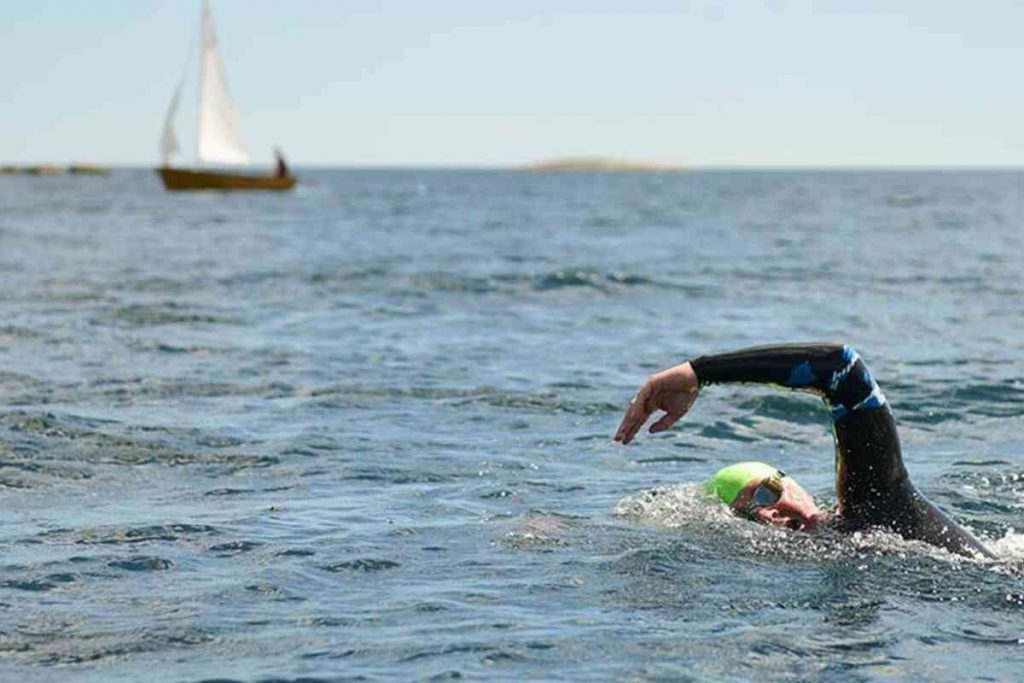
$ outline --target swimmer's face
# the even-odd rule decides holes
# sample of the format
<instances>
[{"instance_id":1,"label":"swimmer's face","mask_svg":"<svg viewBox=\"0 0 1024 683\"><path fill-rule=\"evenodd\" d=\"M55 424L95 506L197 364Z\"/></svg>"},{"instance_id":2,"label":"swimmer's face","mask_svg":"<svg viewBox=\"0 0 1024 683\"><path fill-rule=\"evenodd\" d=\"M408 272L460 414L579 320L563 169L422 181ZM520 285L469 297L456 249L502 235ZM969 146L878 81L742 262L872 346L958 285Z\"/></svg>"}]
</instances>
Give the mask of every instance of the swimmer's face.
<instances>
[{"instance_id":1,"label":"swimmer's face","mask_svg":"<svg viewBox=\"0 0 1024 683\"><path fill-rule=\"evenodd\" d=\"M740 491L731 506L738 514L747 515L749 511L755 519L766 523L803 531L814 531L824 515L814 502L810 494L792 478L784 476L778 481L781 486L781 496L774 504L751 508L751 502L758 487L765 482L761 480L754 480Z\"/></svg>"}]
</instances>

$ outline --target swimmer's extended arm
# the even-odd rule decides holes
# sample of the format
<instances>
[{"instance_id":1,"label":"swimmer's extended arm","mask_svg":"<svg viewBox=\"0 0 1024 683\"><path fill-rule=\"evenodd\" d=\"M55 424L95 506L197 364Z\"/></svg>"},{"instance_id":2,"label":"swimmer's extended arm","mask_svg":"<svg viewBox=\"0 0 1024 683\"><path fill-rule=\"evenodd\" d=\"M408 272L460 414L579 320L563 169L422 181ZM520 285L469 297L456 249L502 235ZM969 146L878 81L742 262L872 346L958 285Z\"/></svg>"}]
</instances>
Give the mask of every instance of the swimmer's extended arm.
<instances>
[{"instance_id":1,"label":"swimmer's extended arm","mask_svg":"<svg viewBox=\"0 0 1024 683\"><path fill-rule=\"evenodd\" d=\"M888 514L876 504L880 499L894 492L909 496L909 479L903 463L895 422L880 389L858 354L849 346L831 343L812 343L754 347L729 353L701 356L651 376L632 402L614 438L625 445L630 442L652 413L661 409L666 413L650 427L652 433L666 430L687 412L703 385L719 383L752 383L773 385L818 394L825 400L831 414L836 445L836 484L840 510L849 517L874 522Z\"/></svg>"},{"instance_id":2,"label":"swimmer's extended arm","mask_svg":"<svg viewBox=\"0 0 1024 683\"><path fill-rule=\"evenodd\" d=\"M724 354L702 356L651 376L634 398L614 438L623 443L629 443L653 412L663 410L666 414L651 426L650 431L654 433L666 430L687 412L703 385L718 383L762 383L815 393L826 399L834 420L838 421L853 411L883 407L885 399L867 368L853 349L845 345L829 343L816 343L754 347Z\"/></svg>"},{"instance_id":3,"label":"swimmer's extended arm","mask_svg":"<svg viewBox=\"0 0 1024 683\"><path fill-rule=\"evenodd\" d=\"M875 509L869 509L880 497L905 488L909 482L903 462L895 423L882 392L858 354L849 346L831 343L813 343L754 347L729 353L701 356L651 376L632 402L614 438L625 445L630 442L652 413L661 409L666 413L650 427L652 433L666 430L687 412L703 386L716 383L760 383L815 393L823 398L831 413L836 444L836 484L840 507L851 516L875 520Z\"/></svg>"}]
</instances>

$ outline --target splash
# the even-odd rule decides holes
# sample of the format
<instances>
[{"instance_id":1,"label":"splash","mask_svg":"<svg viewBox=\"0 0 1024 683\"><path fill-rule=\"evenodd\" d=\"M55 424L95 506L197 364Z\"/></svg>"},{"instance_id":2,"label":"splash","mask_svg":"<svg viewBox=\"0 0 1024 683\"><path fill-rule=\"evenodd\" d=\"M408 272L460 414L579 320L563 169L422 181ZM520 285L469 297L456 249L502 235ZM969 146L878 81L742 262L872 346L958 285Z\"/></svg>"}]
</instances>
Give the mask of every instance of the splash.
<instances>
[{"instance_id":1,"label":"splash","mask_svg":"<svg viewBox=\"0 0 1024 683\"><path fill-rule=\"evenodd\" d=\"M1000 560L1014 562L1024 568L1024 533L1018 533L1012 527L1007 530L1002 538L990 541L989 546Z\"/></svg>"},{"instance_id":2,"label":"splash","mask_svg":"<svg viewBox=\"0 0 1024 683\"><path fill-rule=\"evenodd\" d=\"M1024 535L1010 530L1000 540L982 539L997 556L996 560L966 558L923 542L905 539L893 532L879 529L845 534L830 530L809 535L780 527L753 523L734 514L725 506L707 497L699 484L682 484L647 490L624 498L615 506L613 514L633 522L692 533L707 538L709 543L739 543L741 551L782 556L793 559L807 558L821 560L875 556L894 556L898 558L926 557L951 564L972 563L1004 568L1024 568Z\"/></svg>"},{"instance_id":3,"label":"splash","mask_svg":"<svg viewBox=\"0 0 1024 683\"><path fill-rule=\"evenodd\" d=\"M708 498L699 484L682 484L674 486L657 487L623 499L615 506L613 514L633 521L672 528L689 527L697 522L729 524L737 520L726 507Z\"/></svg>"}]
</instances>

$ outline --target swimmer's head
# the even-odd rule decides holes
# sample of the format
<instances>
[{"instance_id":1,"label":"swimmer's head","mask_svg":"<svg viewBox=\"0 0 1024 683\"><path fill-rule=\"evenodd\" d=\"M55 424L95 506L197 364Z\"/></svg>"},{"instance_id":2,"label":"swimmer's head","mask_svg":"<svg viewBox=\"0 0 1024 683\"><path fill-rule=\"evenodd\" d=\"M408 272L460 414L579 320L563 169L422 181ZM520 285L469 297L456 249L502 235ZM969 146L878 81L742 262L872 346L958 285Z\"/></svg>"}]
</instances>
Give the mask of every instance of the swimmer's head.
<instances>
[{"instance_id":1,"label":"swimmer's head","mask_svg":"<svg viewBox=\"0 0 1024 683\"><path fill-rule=\"evenodd\" d=\"M823 516L808 492L784 472L763 462L741 462L723 468L705 483L705 490L728 505L736 512L755 520L799 530L813 531Z\"/></svg>"},{"instance_id":2,"label":"swimmer's head","mask_svg":"<svg viewBox=\"0 0 1024 683\"><path fill-rule=\"evenodd\" d=\"M705 490L710 494L714 495L730 506L743 489L753 481L763 481L775 475L778 470L763 462L750 461L732 464L719 470L712 478L705 483Z\"/></svg>"}]
</instances>

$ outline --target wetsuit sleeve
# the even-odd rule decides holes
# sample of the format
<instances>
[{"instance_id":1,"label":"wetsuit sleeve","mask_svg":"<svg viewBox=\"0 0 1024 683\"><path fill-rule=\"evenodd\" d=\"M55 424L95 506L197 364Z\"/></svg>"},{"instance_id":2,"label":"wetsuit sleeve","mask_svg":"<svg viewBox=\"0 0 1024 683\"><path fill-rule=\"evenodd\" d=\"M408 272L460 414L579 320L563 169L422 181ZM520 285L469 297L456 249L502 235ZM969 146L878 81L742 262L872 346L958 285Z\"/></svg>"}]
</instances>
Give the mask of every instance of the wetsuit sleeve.
<instances>
[{"instance_id":1,"label":"wetsuit sleeve","mask_svg":"<svg viewBox=\"0 0 1024 683\"><path fill-rule=\"evenodd\" d=\"M835 421L841 420L852 411L879 408L885 405L885 398L871 374L855 350L846 345L826 343L755 347L730 353L695 358L690 361L700 385L737 382L746 383L764 383L818 394L825 400Z\"/></svg>"}]
</instances>

